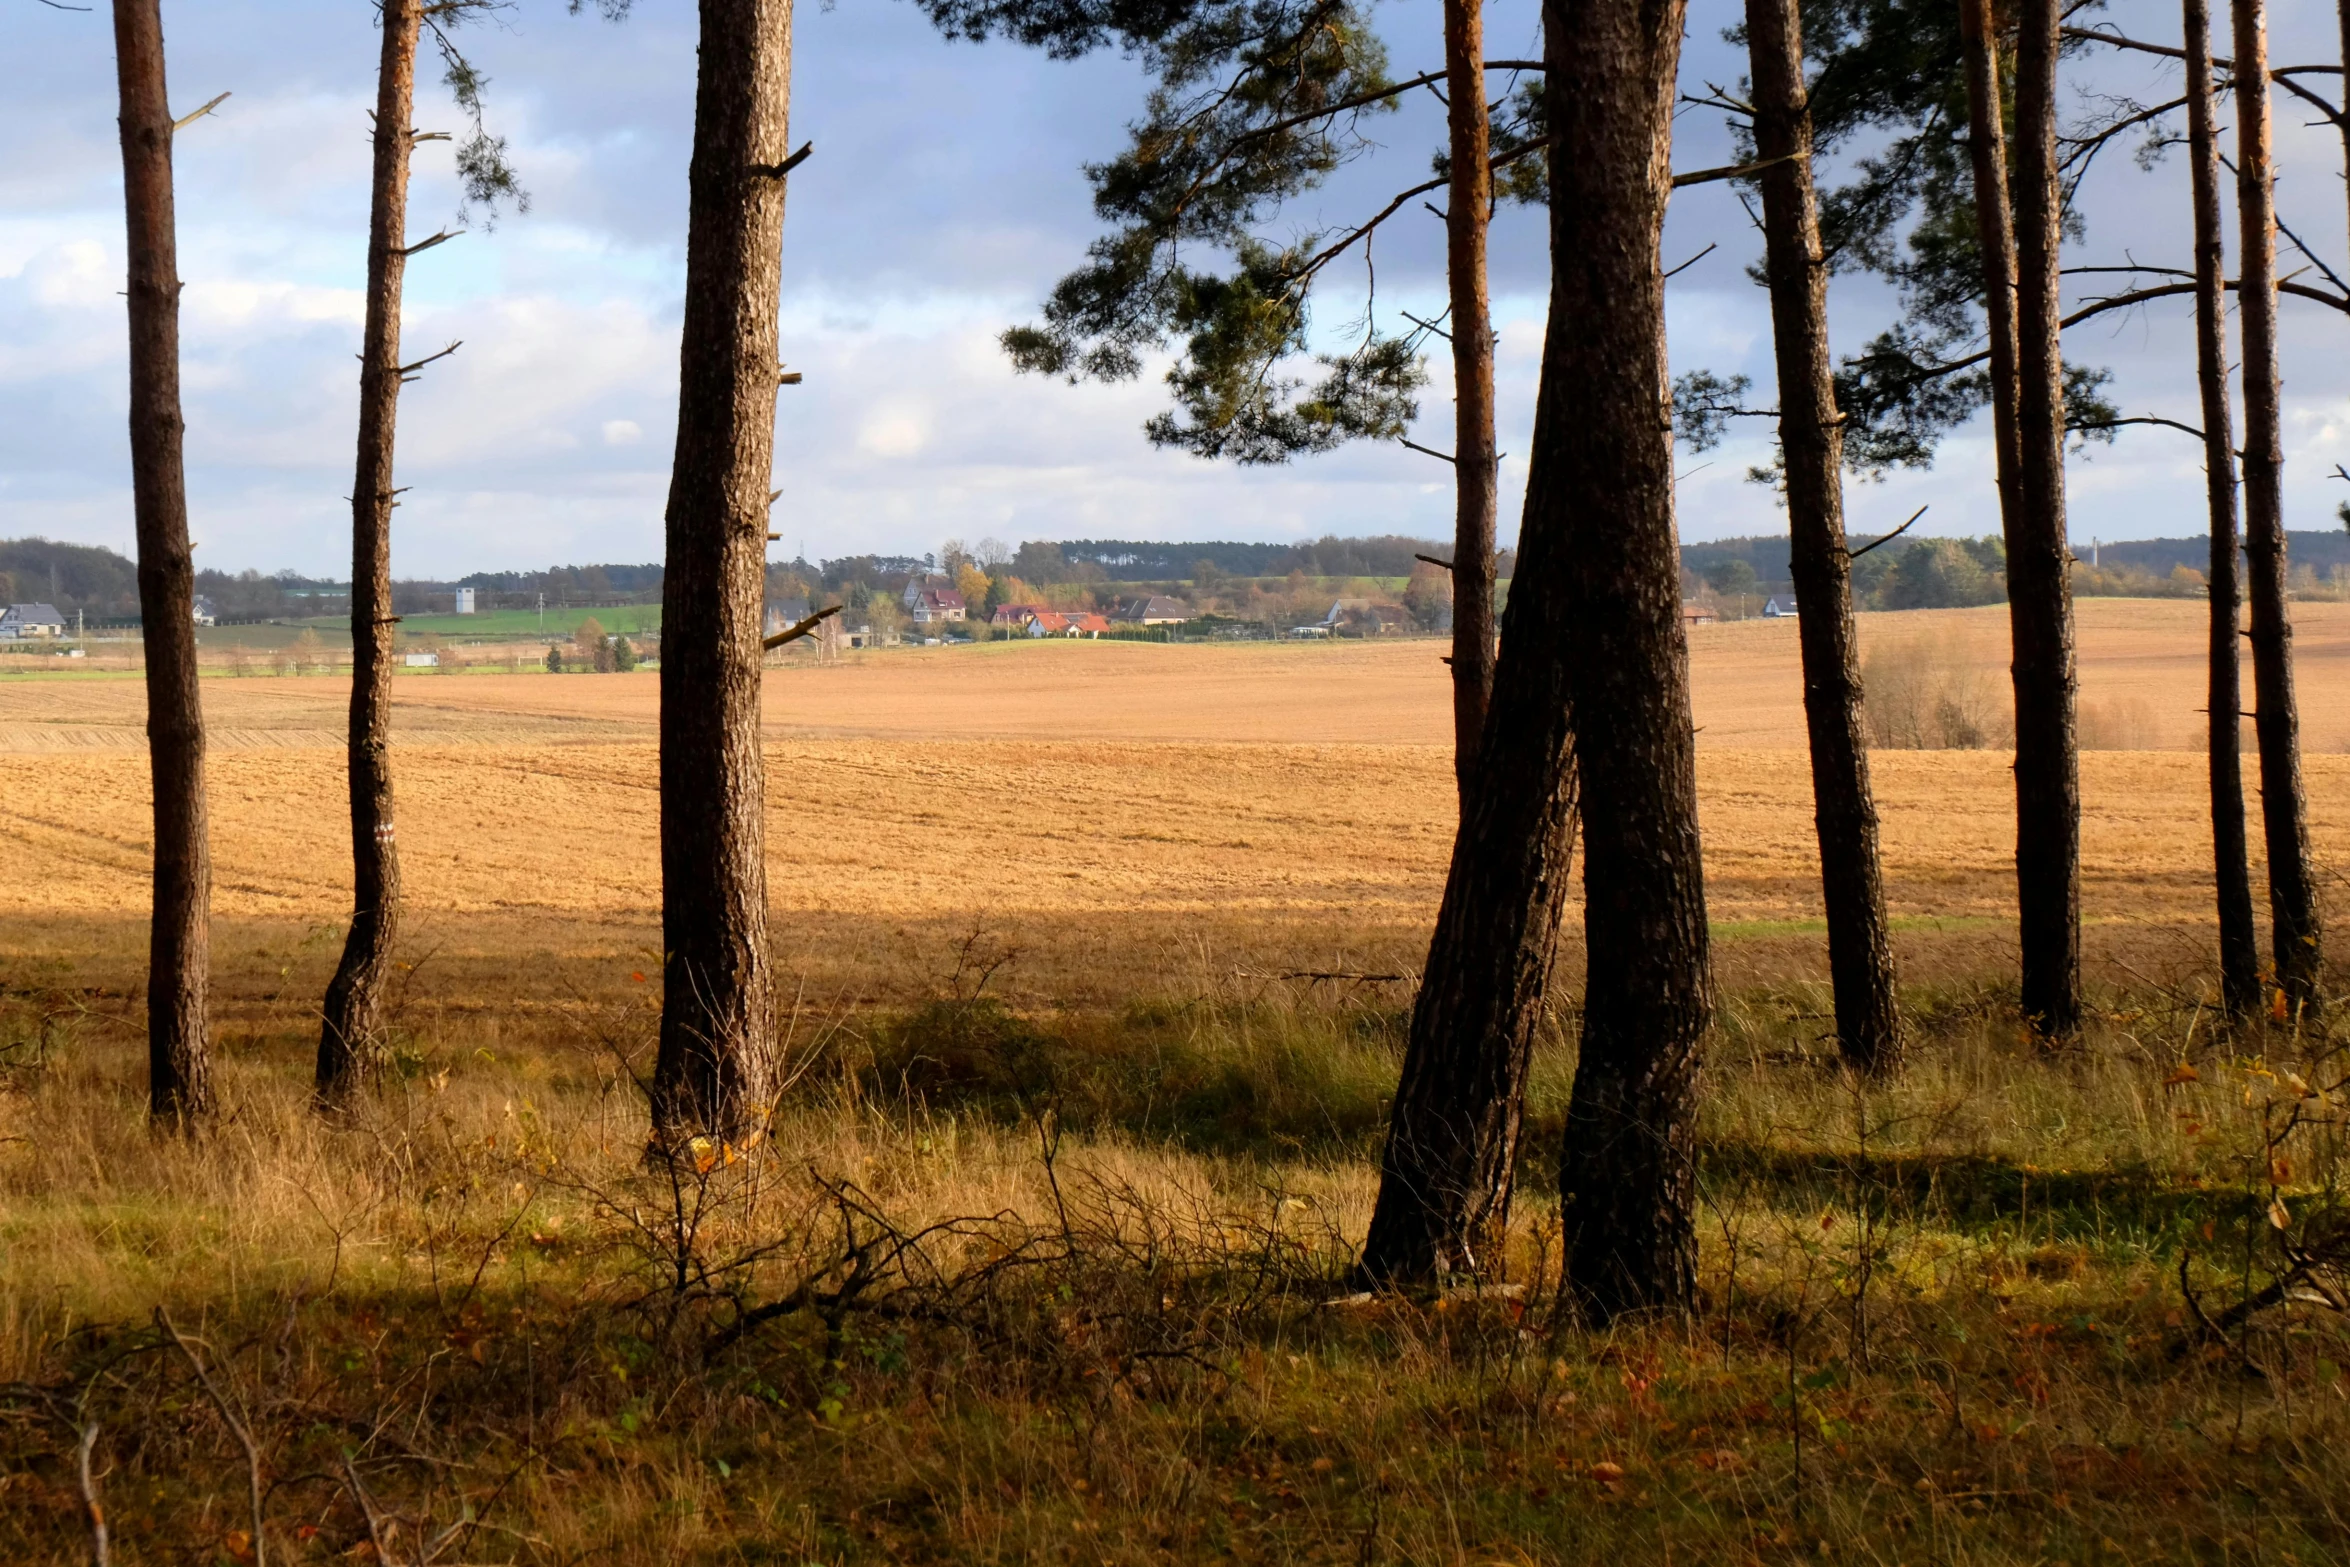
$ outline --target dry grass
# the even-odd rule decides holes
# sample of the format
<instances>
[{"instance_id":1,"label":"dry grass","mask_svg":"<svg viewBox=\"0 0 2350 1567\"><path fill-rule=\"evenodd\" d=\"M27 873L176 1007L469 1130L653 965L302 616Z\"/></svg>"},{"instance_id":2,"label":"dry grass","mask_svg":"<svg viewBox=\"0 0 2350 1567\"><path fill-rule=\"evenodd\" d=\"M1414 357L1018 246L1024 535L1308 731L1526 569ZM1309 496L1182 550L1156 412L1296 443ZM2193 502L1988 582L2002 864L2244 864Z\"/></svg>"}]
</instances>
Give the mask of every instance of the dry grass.
<instances>
[{"instance_id":1,"label":"dry grass","mask_svg":"<svg viewBox=\"0 0 2350 1567\"><path fill-rule=\"evenodd\" d=\"M2350 1537L2337 1500L2350 1471L2340 1318L2293 1306L2206 1340L2193 1312L2218 1315L2336 1221L2340 1112L2301 1093L2339 1067L2324 1040L2281 1037L2246 1059L2157 999L2058 1062L2018 1049L1995 1007L1926 995L1924 1048L1899 1085L1859 1091L1806 1045L1816 992L1746 997L1730 1007L1707 1069L1702 1315L1586 1335L1554 1310L1555 1222L1545 1179L1572 1048L1544 1047L1507 1291L1488 1298L1330 1306L1371 1195L1367 1145L1399 1042L1394 1008L1224 987L1154 1000L1111 1020L1032 1018L954 1000L798 1036L802 1080L763 1146L668 1175L639 1158L645 1007L599 1009L490 1047L464 1019L407 1038L402 1082L361 1124L329 1128L305 1113L299 1043L236 1054L223 1130L191 1146L142 1131L136 1042L50 998L17 998L0 1120L0 1381L0 1549L22 1562L82 1559L71 1451L89 1424L120 1560L250 1560L242 1452L191 1371L146 1324L164 1302L260 1448L274 1560L369 1559L360 1489L393 1528L389 1558L456 1524L444 1561L1170 1561L1881 1561L2338 1560ZM854 1288L842 1228L874 1261Z\"/></svg>"}]
</instances>

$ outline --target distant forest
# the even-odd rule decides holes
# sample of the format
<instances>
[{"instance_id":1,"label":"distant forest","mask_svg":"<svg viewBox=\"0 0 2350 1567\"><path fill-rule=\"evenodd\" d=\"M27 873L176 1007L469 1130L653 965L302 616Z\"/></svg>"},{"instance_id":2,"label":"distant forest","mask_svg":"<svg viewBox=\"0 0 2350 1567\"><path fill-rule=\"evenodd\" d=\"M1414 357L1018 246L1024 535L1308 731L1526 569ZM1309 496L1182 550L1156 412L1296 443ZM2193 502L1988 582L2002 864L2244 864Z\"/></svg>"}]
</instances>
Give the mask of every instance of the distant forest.
<instances>
[{"instance_id":1,"label":"distant forest","mask_svg":"<svg viewBox=\"0 0 2350 1567\"><path fill-rule=\"evenodd\" d=\"M996 564L1035 586L1072 582L1148 584L1163 589L1227 578L1407 578L1420 555L1446 556L1444 543L1400 536L1325 538L1297 545L1225 541L1190 543L1124 540L1027 541ZM2001 602L2004 595L2004 558L1999 539L1900 538L1854 561L1856 606L1874 609L1942 608ZM658 602L664 568L651 562L556 566L534 571L477 572L454 581L410 579L395 584L395 610L402 613L446 612L459 586L477 590L480 607L533 607L542 592L550 608ZM111 549L33 538L0 541L0 603L38 601L95 621L134 621L139 613L135 564ZM2089 543L2077 539L2076 593L2119 596L2192 596L2200 590L2209 544L2201 537ZM197 573L197 588L228 621L339 615L347 609L347 584L285 572L206 570ZM1765 535L1683 545L1684 592L1696 597L1766 597L1790 592L1787 538ZM938 569L938 556L861 555L769 565L770 594L785 597L816 585L828 593L896 591L912 578ZM2306 595L2350 591L2350 533L2339 529L2289 534L2295 588ZM1497 563L1506 579L1515 557L1505 550Z\"/></svg>"}]
</instances>

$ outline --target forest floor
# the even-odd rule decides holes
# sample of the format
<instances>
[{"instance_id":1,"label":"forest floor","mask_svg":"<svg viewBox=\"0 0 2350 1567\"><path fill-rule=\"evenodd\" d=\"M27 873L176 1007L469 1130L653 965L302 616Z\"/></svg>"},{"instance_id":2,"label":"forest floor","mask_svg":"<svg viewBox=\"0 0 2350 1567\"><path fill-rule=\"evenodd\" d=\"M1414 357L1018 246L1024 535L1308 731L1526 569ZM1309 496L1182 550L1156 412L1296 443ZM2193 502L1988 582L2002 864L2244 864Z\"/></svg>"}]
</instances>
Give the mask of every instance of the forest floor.
<instances>
[{"instance_id":1,"label":"forest floor","mask_svg":"<svg viewBox=\"0 0 2350 1567\"><path fill-rule=\"evenodd\" d=\"M770 876L791 1085L765 1140L645 1160L643 1099L659 977L650 677L403 680L400 831L413 899L389 1093L344 1124L308 1113L308 1059L346 900L337 681L213 681L217 1043L228 1116L201 1142L150 1138L143 1125L144 772L135 683L0 683L0 908L0 975L0 1552L17 1561L89 1560L79 1450L122 1561L769 1562L2339 1561L2350 1549L2350 1335L2333 1303L2350 1237L2343 1192L2343 1030L2289 1019L2228 1039L2207 1009L2206 828L2191 751L2102 751L2084 757L2085 901L2095 1023L2074 1049L2030 1047L2013 1015L2007 759L1998 752L1878 752L1890 890L1919 1040L1891 1084L1854 1083L1829 1056L1806 776L1778 625L1695 634L1708 883L1725 997L1702 1098L1701 1312L1590 1333L1557 1308L1555 1158L1574 1053L1571 994L1541 1046L1501 1287L1415 1300L1355 1300L1344 1282L1451 832L1441 670L1431 645L1287 649L1094 647L928 650L770 677ZM2084 695L2192 705L2192 622L2096 630L2084 608ZM2327 866L2350 864L2350 762L2313 738L2349 715L2326 624L2303 626L2311 801ZM1890 628L1947 648L1982 614Z\"/></svg>"}]
</instances>

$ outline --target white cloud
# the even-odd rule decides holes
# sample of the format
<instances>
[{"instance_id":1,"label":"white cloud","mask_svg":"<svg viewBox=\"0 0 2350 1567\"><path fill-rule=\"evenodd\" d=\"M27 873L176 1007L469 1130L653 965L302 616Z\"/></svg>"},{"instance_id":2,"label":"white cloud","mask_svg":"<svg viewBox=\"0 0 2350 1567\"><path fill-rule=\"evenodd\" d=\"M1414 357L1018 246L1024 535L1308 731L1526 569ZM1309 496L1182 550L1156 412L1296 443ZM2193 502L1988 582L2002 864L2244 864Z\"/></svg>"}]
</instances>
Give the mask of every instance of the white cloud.
<instances>
[{"instance_id":1,"label":"white cloud","mask_svg":"<svg viewBox=\"0 0 2350 1567\"><path fill-rule=\"evenodd\" d=\"M601 426L602 439L607 446L624 446L637 444L642 438L642 427L637 421L626 419L606 420Z\"/></svg>"}]
</instances>

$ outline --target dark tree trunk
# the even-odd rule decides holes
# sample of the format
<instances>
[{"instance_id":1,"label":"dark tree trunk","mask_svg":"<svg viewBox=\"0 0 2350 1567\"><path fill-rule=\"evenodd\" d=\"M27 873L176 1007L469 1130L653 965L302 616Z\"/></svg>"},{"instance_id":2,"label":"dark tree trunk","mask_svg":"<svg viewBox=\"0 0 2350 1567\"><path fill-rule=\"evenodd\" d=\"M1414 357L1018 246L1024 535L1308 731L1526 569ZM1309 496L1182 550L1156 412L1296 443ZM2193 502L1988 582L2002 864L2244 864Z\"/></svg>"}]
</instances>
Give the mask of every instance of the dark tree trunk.
<instances>
[{"instance_id":1,"label":"dark tree trunk","mask_svg":"<svg viewBox=\"0 0 2350 1567\"><path fill-rule=\"evenodd\" d=\"M1806 712L1838 1034L1845 1060L1864 1071L1883 1072L1898 1066L1903 1044L1894 960L1886 922L1875 811L1868 764L1841 492L1841 416L1836 408L1827 321L1827 267L1820 243L1811 159L1811 131L1797 0L1746 0L1757 155L1775 162L1760 175L1791 542L1791 571L1797 596Z\"/></svg>"},{"instance_id":2,"label":"dark tree trunk","mask_svg":"<svg viewBox=\"0 0 2350 1567\"><path fill-rule=\"evenodd\" d=\"M155 861L148 989L151 1115L181 1124L208 1116L215 1106L207 1032L210 871L204 765L204 735L193 619L193 572L183 466L173 165L173 117L169 108L159 0L117 0L114 5L127 228L131 456L153 794Z\"/></svg>"},{"instance_id":3,"label":"dark tree trunk","mask_svg":"<svg viewBox=\"0 0 2350 1567\"><path fill-rule=\"evenodd\" d=\"M756 1124L772 1106L771 1019L759 702L764 564L779 368L778 315L792 33L790 0L702 0L677 442L668 510L661 669L661 832L664 885L665 994L653 1096L655 1127L663 1137L698 1129L733 1134Z\"/></svg>"},{"instance_id":4,"label":"dark tree trunk","mask_svg":"<svg viewBox=\"0 0 2350 1567\"><path fill-rule=\"evenodd\" d=\"M2210 541L2208 714L2209 720L2209 776L2223 1009L2232 1021L2252 1015L2259 1001L2258 952L2248 868L2241 768L2237 477L2226 363L2223 239L2218 145L2212 115L2212 61L2209 0L2183 0L2185 67L2193 204L2198 379L2205 444Z\"/></svg>"},{"instance_id":5,"label":"dark tree trunk","mask_svg":"<svg viewBox=\"0 0 2350 1567\"><path fill-rule=\"evenodd\" d=\"M1447 255L1456 400L1453 673L1457 779L1466 801L1495 676L1495 541L1498 486L1493 345L1488 292L1487 238L1491 209L1488 114L1483 77L1481 0L1446 0L1444 9L1449 132Z\"/></svg>"},{"instance_id":6,"label":"dark tree trunk","mask_svg":"<svg viewBox=\"0 0 2350 1567\"><path fill-rule=\"evenodd\" d=\"M2343 108L2335 122L2344 146L2346 192L2350 192L2350 0L2339 0L2337 11L2342 64L2344 69Z\"/></svg>"},{"instance_id":7,"label":"dark tree trunk","mask_svg":"<svg viewBox=\"0 0 2350 1567\"><path fill-rule=\"evenodd\" d=\"M2322 935L2300 768L2297 708L2291 665L2292 630L2286 605L2287 553L2281 506L2282 460L2277 355L2277 305L2271 125L2264 7L2260 0L2234 0L2234 40L2238 95L2239 307L2243 319L2245 426L2243 482L2249 625L2276 976L2289 1004L2311 1008L2319 1002Z\"/></svg>"},{"instance_id":8,"label":"dark tree trunk","mask_svg":"<svg viewBox=\"0 0 2350 1567\"><path fill-rule=\"evenodd\" d=\"M1537 434L1515 578L1475 787L1462 793L1462 822L1418 998L1381 1164L1381 1181L1360 1270L1366 1284L1425 1283L1443 1274L1497 1272L1520 1137L1523 1097L1534 1035L1543 1020L1560 927L1570 901L1575 792L1570 737L1564 573L1570 567L1544 455L1563 410L1546 380L1536 418Z\"/></svg>"},{"instance_id":9,"label":"dark tree trunk","mask_svg":"<svg viewBox=\"0 0 2350 1567\"><path fill-rule=\"evenodd\" d=\"M2060 0L2024 0L2018 34L2013 209L2008 208L1995 46L1987 0L1964 0L1978 217L1992 326L1994 403L2012 432L1999 434L2016 727L2017 852L2023 1012L2034 1031L2046 1038L2069 1038L2079 1027L2079 803L2074 721L2075 676L2063 468L2064 419L2058 275L2061 211L2056 143L2055 86Z\"/></svg>"},{"instance_id":10,"label":"dark tree trunk","mask_svg":"<svg viewBox=\"0 0 2350 1567\"><path fill-rule=\"evenodd\" d=\"M1670 187L1669 148L1684 0L1546 0L1545 21L1551 151L1552 291L1541 395L1554 409L1543 494L1567 555L1563 604L1585 848L1586 1001L1561 1165L1567 1285L1589 1319L1602 1322L1630 1309L1689 1309L1696 1298L1694 1111L1701 1041L1713 1008L1676 536L1660 239Z\"/></svg>"},{"instance_id":11,"label":"dark tree trunk","mask_svg":"<svg viewBox=\"0 0 2350 1567\"><path fill-rule=\"evenodd\" d=\"M394 620L391 610L390 544L405 252L405 213L411 152L414 66L421 25L421 0L383 0L367 280L353 510L353 579L351 609L354 661L348 728L348 786L354 870L354 910L340 962L326 993L315 1072L315 1090L324 1104L344 1102L372 1077L381 1055L380 997L391 965L400 911L400 882L389 753Z\"/></svg>"}]
</instances>

